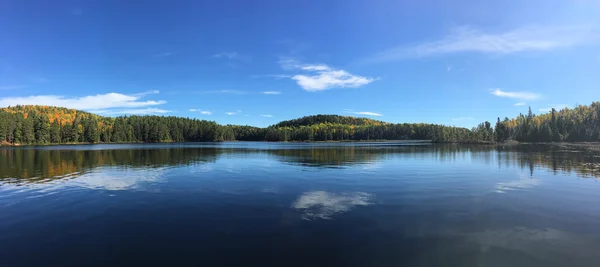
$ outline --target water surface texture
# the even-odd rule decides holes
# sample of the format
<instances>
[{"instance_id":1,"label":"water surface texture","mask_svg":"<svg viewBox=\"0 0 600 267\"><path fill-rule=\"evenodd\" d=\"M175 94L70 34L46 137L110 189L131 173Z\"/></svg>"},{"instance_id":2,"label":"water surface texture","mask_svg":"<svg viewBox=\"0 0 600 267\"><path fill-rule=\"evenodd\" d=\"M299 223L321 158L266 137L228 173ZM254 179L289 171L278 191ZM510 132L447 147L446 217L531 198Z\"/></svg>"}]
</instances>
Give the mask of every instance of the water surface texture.
<instances>
[{"instance_id":1,"label":"water surface texture","mask_svg":"<svg viewBox=\"0 0 600 267\"><path fill-rule=\"evenodd\" d=\"M0 148L0 266L467 266L598 266L600 259L600 164L600 154L545 146L524 146L512 148L404 143L326 143L310 144L288 143L243 143L222 143L135 145L101 145Z\"/></svg>"}]
</instances>

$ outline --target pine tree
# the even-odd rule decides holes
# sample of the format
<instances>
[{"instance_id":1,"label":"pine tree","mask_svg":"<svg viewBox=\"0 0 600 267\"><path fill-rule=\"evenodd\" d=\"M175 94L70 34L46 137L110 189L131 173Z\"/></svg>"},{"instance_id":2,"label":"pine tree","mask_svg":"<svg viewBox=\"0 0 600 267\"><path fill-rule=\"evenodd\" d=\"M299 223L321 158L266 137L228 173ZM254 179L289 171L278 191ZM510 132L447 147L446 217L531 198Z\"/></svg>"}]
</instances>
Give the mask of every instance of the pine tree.
<instances>
[{"instance_id":1,"label":"pine tree","mask_svg":"<svg viewBox=\"0 0 600 267\"><path fill-rule=\"evenodd\" d=\"M91 119L86 120L86 124L84 132L85 140L85 142L95 143L99 142L99 140L98 123L96 119L93 118Z\"/></svg>"},{"instance_id":2,"label":"pine tree","mask_svg":"<svg viewBox=\"0 0 600 267\"><path fill-rule=\"evenodd\" d=\"M56 121L58 120L55 120L51 123L49 133L50 131L50 142L53 143L61 143L62 138L61 135L61 129L60 124Z\"/></svg>"},{"instance_id":3,"label":"pine tree","mask_svg":"<svg viewBox=\"0 0 600 267\"><path fill-rule=\"evenodd\" d=\"M20 136L19 136L21 140L24 144L32 144L36 142L35 137L34 127L33 120L31 119L23 119L22 124L21 122Z\"/></svg>"},{"instance_id":4,"label":"pine tree","mask_svg":"<svg viewBox=\"0 0 600 267\"><path fill-rule=\"evenodd\" d=\"M36 143L42 144L46 144L50 142L50 136L49 125L48 117L42 114L39 114L35 120L35 124L34 128L35 132Z\"/></svg>"}]
</instances>

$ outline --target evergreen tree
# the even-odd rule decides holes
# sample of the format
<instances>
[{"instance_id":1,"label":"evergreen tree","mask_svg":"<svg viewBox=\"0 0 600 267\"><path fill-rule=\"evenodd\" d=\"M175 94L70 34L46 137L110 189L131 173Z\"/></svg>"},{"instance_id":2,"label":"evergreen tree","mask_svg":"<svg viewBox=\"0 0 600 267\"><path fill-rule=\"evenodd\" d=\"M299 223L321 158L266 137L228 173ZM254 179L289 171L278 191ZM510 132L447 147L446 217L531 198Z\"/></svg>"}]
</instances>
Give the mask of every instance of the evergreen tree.
<instances>
[{"instance_id":1,"label":"evergreen tree","mask_svg":"<svg viewBox=\"0 0 600 267\"><path fill-rule=\"evenodd\" d=\"M50 137L49 124L48 117L42 114L40 114L33 120L35 120L35 124L34 128L35 132L35 139L37 139L33 142L40 144L46 144L50 142Z\"/></svg>"},{"instance_id":2,"label":"evergreen tree","mask_svg":"<svg viewBox=\"0 0 600 267\"><path fill-rule=\"evenodd\" d=\"M22 143L27 144L32 144L36 142L35 135L33 119L23 119L21 123L21 127L20 132L21 132L20 137Z\"/></svg>"},{"instance_id":3,"label":"evergreen tree","mask_svg":"<svg viewBox=\"0 0 600 267\"><path fill-rule=\"evenodd\" d=\"M53 143L61 143L62 138L61 133L61 129L60 124L56 121L58 120L55 120L51 123L49 131L50 133L50 142Z\"/></svg>"},{"instance_id":4,"label":"evergreen tree","mask_svg":"<svg viewBox=\"0 0 600 267\"><path fill-rule=\"evenodd\" d=\"M85 142L95 143L99 142L99 140L98 123L96 119L92 118L91 118L85 121L86 125L84 129Z\"/></svg>"}]
</instances>

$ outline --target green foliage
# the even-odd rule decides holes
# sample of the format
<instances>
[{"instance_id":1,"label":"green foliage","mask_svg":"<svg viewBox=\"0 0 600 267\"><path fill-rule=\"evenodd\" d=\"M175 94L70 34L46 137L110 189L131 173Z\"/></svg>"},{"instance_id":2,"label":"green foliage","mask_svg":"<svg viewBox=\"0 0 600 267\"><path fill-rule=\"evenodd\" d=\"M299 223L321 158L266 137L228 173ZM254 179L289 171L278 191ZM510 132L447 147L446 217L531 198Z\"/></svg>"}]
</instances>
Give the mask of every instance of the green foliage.
<instances>
[{"instance_id":1,"label":"green foliage","mask_svg":"<svg viewBox=\"0 0 600 267\"><path fill-rule=\"evenodd\" d=\"M573 109L566 108L559 111L552 109L549 113L538 115L533 114L530 109L526 116L521 114L517 118L510 120L507 118L496 126L497 141L501 142L509 140L514 140L522 142L589 142L600 141L600 102L594 102L590 106L580 105Z\"/></svg>"},{"instance_id":2,"label":"green foliage","mask_svg":"<svg viewBox=\"0 0 600 267\"><path fill-rule=\"evenodd\" d=\"M358 118L349 116L329 115L320 115L307 116L297 119L290 120L281 122L273 126L276 127L291 127L308 126L318 124L339 124L360 126L369 125L383 125L390 124L384 122L370 119L366 118Z\"/></svg>"},{"instance_id":3,"label":"green foliage","mask_svg":"<svg viewBox=\"0 0 600 267\"><path fill-rule=\"evenodd\" d=\"M49 131L50 141L52 143L61 143L62 139L61 132L61 127L57 121L56 120L51 123Z\"/></svg>"},{"instance_id":4,"label":"green foliage","mask_svg":"<svg viewBox=\"0 0 600 267\"><path fill-rule=\"evenodd\" d=\"M574 109L553 110L548 114L536 115L530 109L527 115L520 115L514 119L497 120L494 128L490 122L485 122L470 130L465 128L431 124L394 124L369 119L335 115L316 115L281 122L266 128L248 126L228 125L222 126L212 121L184 118L157 116L126 116L113 118L103 117L85 112L63 108L39 106L19 106L0 109L0 142L16 144L47 144L85 142L91 143L106 142L146 142L150 143L165 142L232 141L323 141L366 140L431 140L435 142L503 142L510 140L533 142L568 141L600 141L600 101L587 106L579 106Z\"/></svg>"}]
</instances>

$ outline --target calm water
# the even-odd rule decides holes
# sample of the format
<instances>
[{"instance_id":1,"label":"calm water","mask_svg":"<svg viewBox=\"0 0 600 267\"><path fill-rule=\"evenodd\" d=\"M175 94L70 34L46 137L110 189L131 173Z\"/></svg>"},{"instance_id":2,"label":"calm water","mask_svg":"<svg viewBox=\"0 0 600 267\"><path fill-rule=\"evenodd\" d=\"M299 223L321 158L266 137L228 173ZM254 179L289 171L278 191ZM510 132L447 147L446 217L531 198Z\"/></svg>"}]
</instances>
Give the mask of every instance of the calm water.
<instances>
[{"instance_id":1,"label":"calm water","mask_svg":"<svg viewBox=\"0 0 600 267\"><path fill-rule=\"evenodd\" d=\"M0 149L0 266L364 266L600 266L600 154L538 146L503 149L479 146L384 144L291 144L269 143L222 143L212 144L108 145Z\"/></svg>"}]
</instances>

